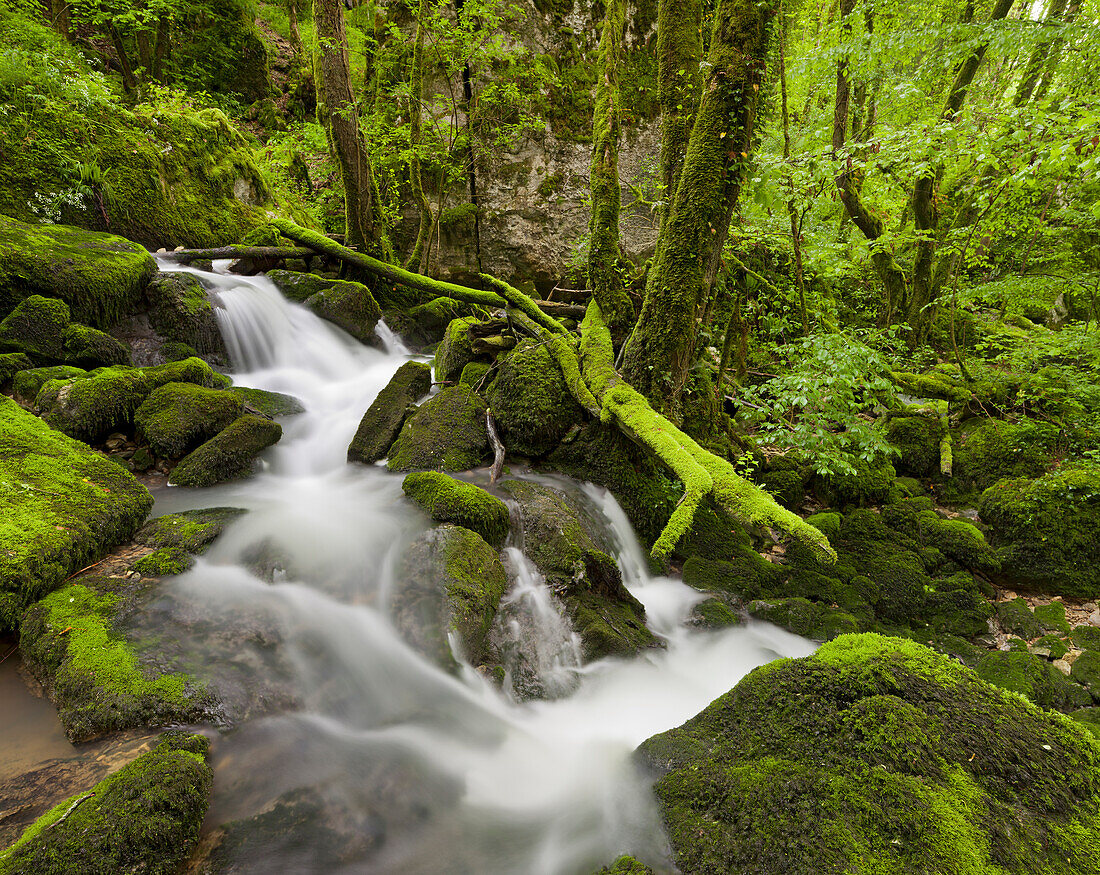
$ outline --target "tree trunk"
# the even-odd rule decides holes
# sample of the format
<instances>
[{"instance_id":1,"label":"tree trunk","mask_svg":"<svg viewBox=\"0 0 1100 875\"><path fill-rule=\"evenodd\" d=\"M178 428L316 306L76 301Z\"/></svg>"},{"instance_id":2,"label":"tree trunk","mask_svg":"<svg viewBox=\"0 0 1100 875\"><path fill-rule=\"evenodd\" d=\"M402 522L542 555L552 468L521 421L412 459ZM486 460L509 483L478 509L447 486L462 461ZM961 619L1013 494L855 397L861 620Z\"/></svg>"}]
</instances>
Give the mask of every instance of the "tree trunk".
<instances>
[{"instance_id":1,"label":"tree trunk","mask_svg":"<svg viewBox=\"0 0 1100 875\"><path fill-rule=\"evenodd\" d=\"M660 412L679 418L681 395L687 382L695 348L700 307L705 301L707 268L722 249L743 180L744 170L753 142L755 116L766 67L771 22L776 6L747 0L720 0L716 11L703 93L667 221L662 224L654 265L650 272L640 317L625 350L624 375Z\"/></svg>"},{"instance_id":2,"label":"tree trunk","mask_svg":"<svg viewBox=\"0 0 1100 875\"><path fill-rule=\"evenodd\" d=\"M318 103L324 102L331 142L340 166L345 195L346 223L346 239L349 246L365 248L388 259L389 247L386 231L378 219L372 170L359 127L357 110L352 91L342 0L314 0L313 14L319 48L320 81L324 84L318 91Z\"/></svg>"},{"instance_id":3,"label":"tree trunk","mask_svg":"<svg viewBox=\"0 0 1100 875\"><path fill-rule=\"evenodd\" d=\"M116 26L112 23L108 28L111 41L118 57L123 81L124 91L129 93L135 90L137 86L135 75L121 35Z\"/></svg>"},{"instance_id":4,"label":"tree trunk","mask_svg":"<svg viewBox=\"0 0 1100 875\"><path fill-rule=\"evenodd\" d=\"M303 47L298 18L298 0L287 0L287 9L290 35L289 42L296 58L300 57L303 51Z\"/></svg>"},{"instance_id":5,"label":"tree trunk","mask_svg":"<svg viewBox=\"0 0 1100 875\"><path fill-rule=\"evenodd\" d=\"M624 288L620 269L619 218L621 195L618 170L619 114L619 71L621 64L624 21L624 0L607 0L604 24L600 44L593 126L593 153L590 172L591 201L590 242L588 265L589 285L614 336L624 337L634 318L633 308Z\"/></svg>"},{"instance_id":6,"label":"tree trunk","mask_svg":"<svg viewBox=\"0 0 1100 875\"><path fill-rule=\"evenodd\" d=\"M799 296L800 311L804 336L809 336L809 323L806 303L800 225L793 189L794 184L793 175L789 167L791 148L785 49L788 33L787 15L781 4L780 11L781 20L778 44L779 72L781 91L781 109L783 133L783 159L788 165L788 183L791 187L791 194L787 201L786 206L790 224L796 283ZM720 370L720 376L728 355L724 348L723 355L723 366ZM727 347L729 329L727 328Z\"/></svg>"},{"instance_id":7,"label":"tree trunk","mask_svg":"<svg viewBox=\"0 0 1100 875\"><path fill-rule=\"evenodd\" d=\"M161 83L165 83L165 63L170 57L171 46L170 37L170 17L167 13L161 15L158 21L154 54L151 75L154 80Z\"/></svg>"},{"instance_id":8,"label":"tree trunk","mask_svg":"<svg viewBox=\"0 0 1100 875\"><path fill-rule=\"evenodd\" d=\"M701 0L659 0L657 44L658 62L659 98L661 109L661 176L665 194L665 204L661 214L662 221L669 215L692 128L699 97L699 65L701 54Z\"/></svg>"},{"instance_id":9,"label":"tree trunk","mask_svg":"<svg viewBox=\"0 0 1100 875\"><path fill-rule=\"evenodd\" d=\"M424 191L423 178L418 150L422 139L421 119L423 90L425 22L428 12L428 0L420 0L410 78L409 116L410 120L410 155L409 164L410 184L419 212L419 226L416 240L404 266L423 274L426 270L428 257L427 246L433 225L431 205Z\"/></svg>"}]
</instances>

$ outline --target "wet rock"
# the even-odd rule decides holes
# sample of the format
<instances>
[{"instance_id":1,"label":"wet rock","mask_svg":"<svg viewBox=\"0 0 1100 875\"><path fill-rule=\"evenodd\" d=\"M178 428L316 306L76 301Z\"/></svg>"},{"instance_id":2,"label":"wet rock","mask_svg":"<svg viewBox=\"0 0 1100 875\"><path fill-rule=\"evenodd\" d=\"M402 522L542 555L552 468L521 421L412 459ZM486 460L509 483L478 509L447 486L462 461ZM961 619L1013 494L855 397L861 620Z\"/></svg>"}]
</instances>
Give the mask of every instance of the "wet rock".
<instances>
[{"instance_id":1,"label":"wet rock","mask_svg":"<svg viewBox=\"0 0 1100 875\"><path fill-rule=\"evenodd\" d=\"M407 475L402 484L405 495L418 504L435 522L450 523L475 531L491 545L498 549L502 546L509 529L509 514L506 505L499 499L473 484L462 482L439 472L420 472Z\"/></svg>"},{"instance_id":2,"label":"wet rock","mask_svg":"<svg viewBox=\"0 0 1100 875\"><path fill-rule=\"evenodd\" d=\"M1071 872L1092 870L1100 819L1100 772L1094 744L1083 729L984 683L972 671L913 642L870 635L841 636L808 658L778 661L753 671L730 691L680 727L648 739L637 755L660 775L654 787L679 872L752 872L804 873L891 871L938 872L993 869L1020 875L1046 868Z\"/></svg>"},{"instance_id":3,"label":"wet rock","mask_svg":"<svg viewBox=\"0 0 1100 875\"><path fill-rule=\"evenodd\" d=\"M15 374L12 382L13 396L19 401L28 406L33 405L43 385L52 380L69 380L73 378L85 376L88 372L83 369L67 365L56 365L51 367L34 368L20 371Z\"/></svg>"},{"instance_id":4,"label":"wet rock","mask_svg":"<svg viewBox=\"0 0 1100 875\"><path fill-rule=\"evenodd\" d=\"M138 432L147 439L153 452L160 457L175 458L185 454L211 438L241 415L243 407L241 400L230 392L182 383L169 383L154 390L136 411L134 419Z\"/></svg>"},{"instance_id":5,"label":"wet rock","mask_svg":"<svg viewBox=\"0 0 1100 875\"><path fill-rule=\"evenodd\" d=\"M469 363L477 359L468 330L473 325L481 321L476 317L464 317L453 320L448 324L442 341L436 350L434 362L434 376L437 383L452 383L457 382L464 367Z\"/></svg>"},{"instance_id":6,"label":"wet rock","mask_svg":"<svg viewBox=\"0 0 1100 875\"><path fill-rule=\"evenodd\" d=\"M377 342L373 329L383 313L368 288L360 283L340 281L334 281L326 288L310 296L304 303L315 315L339 327L362 343L371 344Z\"/></svg>"},{"instance_id":7,"label":"wet rock","mask_svg":"<svg viewBox=\"0 0 1100 875\"><path fill-rule=\"evenodd\" d=\"M335 280L310 273L275 269L267 272L267 276L273 283L283 296L292 301L302 303L312 296L324 291L332 286Z\"/></svg>"},{"instance_id":8,"label":"wet rock","mask_svg":"<svg viewBox=\"0 0 1100 875\"><path fill-rule=\"evenodd\" d=\"M486 401L465 386L444 387L407 417L388 453L388 466L391 471L407 471L421 469L460 471L478 467L489 458L489 446L485 419Z\"/></svg>"},{"instance_id":9,"label":"wet rock","mask_svg":"<svg viewBox=\"0 0 1100 875\"><path fill-rule=\"evenodd\" d=\"M247 412L251 412L267 417L290 416L302 413L305 409L299 400L293 396L287 394L252 388L232 386L225 391L239 398L245 406Z\"/></svg>"},{"instance_id":10,"label":"wet rock","mask_svg":"<svg viewBox=\"0 0 1100 875\"><path fill-rule=\"evenodd\" d=\"M159 334L171 341L191 347L201 356L219 364L228 362L228 355L218 326L214 303L207 294L206 290L195 275L182 272L157 273L146 288L149 321Z\"/></svg>"},{"instance_id":11,"label":"wet rock","mask_svg":"<svg viewBox=\"0 0 1100 875\"><path fill-rule=\"evenodd\" d=\"M398 369L387 385L381 390L364 415L348 450L348 460L369 464L384 458L400 432L410 406L429 391L431 384L431 369L427 364L416 362L407 362Z\"/></svg>"},{"instance_id":12,"label":"wet rock","mask_svg":"<svg viewBox=\"0 0 1100 875\"><path fill-rule=\"evenodd\" d=\"M582 512L560 491L537 483L511 479L500 484L518 504L523 531L525 552L543 574L550 589L564 601L574 628L581 637L586 662L613 654L631 654L642 648L656 645L657 641L645 625L643 606L627 591L615 560L599 546L584 524Z\"/></svg>"},{"instance_id":13,"label":"wet rock","mask_svg":"<svg viewBox=\"0 0 1100 875\"><path fill-rule=\"evenodd\" d=\"M412 308L409 312L409 316L412 321L412 335L414 340L424 343L438 342L442 340L448 325L454 320L473 316L477 319L489 318L489 312L484 308L445 297L440 297Z\"/></svg>"},{"instance_id":14,"label":"wet rock","mask_svg":"<svg viewBox=\"0 0 1100 875\"><path fill-rule=\"evenodd\" d=\"M278 423L247 413L235 420L215 436L184 457L171 473L168 481L173 485L197 487L213 485L246 476L252 472L257 457L264 450L278 442L282 435L282 428Z\"/></svg>"}]
</instances>

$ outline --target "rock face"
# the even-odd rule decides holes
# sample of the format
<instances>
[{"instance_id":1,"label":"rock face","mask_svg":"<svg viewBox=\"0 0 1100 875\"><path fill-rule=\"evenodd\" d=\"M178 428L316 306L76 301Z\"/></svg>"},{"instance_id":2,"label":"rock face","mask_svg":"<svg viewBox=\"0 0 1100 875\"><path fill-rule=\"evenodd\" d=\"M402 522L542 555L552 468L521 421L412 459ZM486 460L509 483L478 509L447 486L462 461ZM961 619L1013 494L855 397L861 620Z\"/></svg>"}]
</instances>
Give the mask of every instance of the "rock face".
<instances>
[{"instance_id":1,"label":"rock face","mask_svg":"<svg viewBox=\"0 0 1100 875\"><path fill-rule=\"evenodd\" d=\"M99 328L109 328L135 305L156 269L154 260L142 247L121 237L60 225L28 225L0 215L0 314L8 314L26 297L33 295L59 299L67 304L72 320Z\"/></svg>"},{"instance_id":2,"label":"rock face","mask_svg":"<svg viewBox=\"0 0 1100 875\"><path fill-rule=\"evenodd\" d=\"M249 413L238 418L212 438L183 458L170 475L169 482L174 485L196 487L208 486L246 476L251 473L257 456L265 449L277 443L282 435L282 427L275 422Z\"/></svg>"},{"instance_id":3,"label":"rock face","mask_svg":"<svg viewBox=\"0 0 1100 875\"><path fill-rule=\"evenodd\" d=\"M447 634L454 632L460 636L465 656L474 667L491 660L489 636L498 605L507 587L507 575L497 552L475 532L458 526L443 525L427 533L411 545L404 557L399 575L401 582L391 604L395 625L416 649L443 665L454 666Z\"/></svg>"},{"instance_id":4,"label":"rock face","mask_svg":"<svg viewBox=\"0 0 1100 875\"><path fill-rule=\"evenodd\" d=\"M184 861L197 841L213 782L213 772L206 762L210 745L205 737L181 732L166 733L156 747L95 785L91 791L63 802L34 823L8 851L0 855L0 875L27 873L82 875L110 872L141 872L150 875L172 875Z\"/></svg>"},{"instance_id":5,"label":"rock face","mask_svg":"<svg viewBox=\"0 0 1100 875\"><path fill-rule=\"evenodd\" d=\"M913 642L870 635L851 635L836 639L812 656L763 665L681 727L650 738L638 750L639 757L662 775L654 786L679 870L685 873L738 872L831 875L879 872L948 873L1094 872L1100 845L1100 749L1082 727L981 681L972 671Z\"/></svg>"},{"instance_id":6,"label":"rock face","mask_svg":"<svg viewBox=\"0 0 1100 875\"><path fill-rule=\"evenodd\" d=\"M500 484L518 503L523 528L525 552L543 574L550 589L565 602L574 630L582 637L584 658L589 661L612 654L628 654L657 643L645 625L643 606L626 590L614 559L599 547L584 525L582 514L563 492L530 481L506 480Z\"/></svg>"},{"instance_id":7,"label":"rock face","mask_svg":"<svg viewBox=\"0 0 1100 875\"><path fill-rule=\"evenodd\" d=\"M389 452L388 467L395 472L421 469L460 471L478 467L488 458L489 450L485 419L486 402L468 387L460 385L443 389L408 416Z\"/></svg>"},{"instance_id":8,"label":"rock face","mask_svg":"<svg viewBox=\"0 0 1100 875\"><path fill-rule=\"evenodd\" d=\"M143 521L152 506L152 497L128 472L83 445L51 429L9 399L0 399L0 501L5 509L0 518L0 630L14 630L25 607L61 583L67 576L102 557L110 547L128 539Z\"/></svg>"},{"instance_id":9,"label":"rock face","mask_svg":"<svg viewBox=\"0 0 1100 875\"><path fill-rule=\"evenodd\" d=\"M428 365L418 362L407 362L398 369L387 385L381 390L364 415L348 450L348 460L370 464L384 458L400 432L410 406L429 391L431 384L431 370Z\"/></svg>"},{"instance_id":10,"label":"rock face","mask_svg":"<svg viewBox=\"0 0 1100 875\"><path fill-rule=\"evenodd\" d=\"M473 484L468 484L438 472L419 472L406 475L402 485L404 493L415 502L436 522L453 524L475 531L491 545L499 550L509 531L509 516L507 506L499 499Z\"/></svg>"}]
</instances>

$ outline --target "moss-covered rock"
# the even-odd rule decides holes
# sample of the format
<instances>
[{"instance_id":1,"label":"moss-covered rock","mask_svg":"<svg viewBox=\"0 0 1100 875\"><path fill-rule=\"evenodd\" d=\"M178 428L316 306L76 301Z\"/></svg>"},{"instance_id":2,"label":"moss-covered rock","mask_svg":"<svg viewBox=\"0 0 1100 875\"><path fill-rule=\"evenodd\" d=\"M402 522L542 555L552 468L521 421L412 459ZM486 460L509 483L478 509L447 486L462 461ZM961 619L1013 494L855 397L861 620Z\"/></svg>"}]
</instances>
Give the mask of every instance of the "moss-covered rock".
<instances>
[{"instance_id":1,"label":"moss-covered rock","mask_svg":"<svg viewBox=\"0 0 1100 875\"><path fill-rule=\"evenodd\" d=\"M604 866L597 872L592 875L653 875L653 870L648 866L642 863L632 856L625 855L620 857L613 863L609 866Z\"/></svg>"},{"instance_id":2,"label":"moss-covered rock","mask_svg":"<svg viewBox=\"0 0 1100 875\"><path fill-rule=\"evenodd\" d=\"M9 399L0 399L0 548L0 630L16 629L25 607L61 583L70 574L101 558L111 547L128 539L142 522L152 506L152 497L127 471L79 443L51 429Z\"/></svg>"},{"instance_id":3,"label":"moss-covered rock","mask_svg":"<svg viewBox=\"0 0 1100 875\"><path fill-rule=\"evenodd\" d=\"M8 314L30 295L62 300L68 307L70 317L78 322L108 329L134 307L155 270L155 261L141 246L115 235L90 232L63 225L42 226L25 224L0 215L0 314Z\"/></svg>"},{"instance_id":4,"label":"moss-covered rock","mask_svg":"<svg viewBox=\"0 0 1100 875\"><path fill-rule=\"evenodd\" d=\"M459 384L468 386L475 391L492 367L487 362L468 362L463 368L459 377Z\"/></svg>"},{"instance_id":5,"label":"moss-covered rock","mask_svg":"<svg viewBox=\"0 0 1100 875\"><path fill-rule=\"evenodd\" d=\"M304 412L305 408L297 398L288 394L253 388L233 386L224 391L238 398L243 404L246 411L269 417L297 415Z\"/></svg>"},{"instance_id":6,"label":"moss-covered rock","mask_svg":"<svg viewBox=\"0 0 1100 875\"><path fill-rule=\"evenodd\" d=\"M841 509L887 504L899 497L895 485L896 471L890 463L883 463L876 466L860 461L855 466L855 474L815 475L812 481L813 492L825 506Z\"/></svg>"},{"instance_id":7,"label":"moss-covered rock","mask_svg":"<svg viewBox=\"0 0 1100 875\"><path fill-rule=\"evenodd\" d=\"M654 787L681 872L782 872L796 875L887 872L940 873L1078 873L1093 870L1100 847L1100 746L1072 722L982 682L972 671L913 642L870 635L840 636L808 658L777 661L753 671L734 688L682 726L649 739L638 752L661 776Z\"/></svg>"},{"instance_id":8,"label":"moss-covered rock","mask_svg":"<svg viewBox=\"0 0 1100 875\"><path fill-rule=\"evenodd\" d=\"M135 412L149 394L159 387L171 382L180 382L209 387L215 383L215 374L205 362L196 357L184 360L146 368L115 367L96 369L85 376L66 380L52 380L44 384L36 400L36 407L50 426L70 436L93 443L112 431L125 430L132 426Z\"/></svg>"},{"instance_id":9,"label":"moss-covered rock","mask_svg":"<svg viewBox=\"0 0 1100 875\"><path fill-rule=\"evenodd\" d=\"M304 303L317 316L341 328L362 343L371 343L375 340L374 329L383 312L366 286L355 282L331 281L326 288L310 296Z\"/></svg>"},{"instance_id":10,"label":"moss-covered rock","mask_svg":"<svg viewBox=\"0 0 1100 875\"><path fill-rule=\"evenodd\" d=\"M185 344L193 349L201 356L208 357L217 362L228 362L228 356L213 307L205 289L195 275L183 272L161 272L154 276L145 289L149 320L158 333L172 342Z\"/></svg>"},{"instance_id":11,"label":"moss-covered rock","mask_svg":"<svg viewBox=\"0 0 1100 875\"><path fill-rule=\"evenodd\" d=\"M18 400L27 405L33 405L43 385L52 380L69 380L76 377L84 376L88 373L84 369L67 365L56 365L47 367L29 369L17 372L12 381L13 396Z\"/></svg>"},{"instance_id":12,"label":"moss-covered rock","mask_svg":"<svg viewBox=\"0 0 1100 875\"><path fill-rule=\"evenodd\" d=\"M1085 649L1072 663L1070 677L1077 682L1087 687L1092 693L1093 699L1100 700L1100 652Z\"/></svg>"},{"instance_id":13,"label":"moss-covered rock","mask_svg":"<svg viewBox=\"0 0 1100 875\"><path fill-rule=\"evenodd\" d=\"M136 533L134 543L157 548L179 548L193 554L201 553L224 531L225 527L247 511L231 507L213 507L186 511L161 516L151 520Z\"/></svg>"},{"instance_id":14,"label":"moss-covered rock","mask_svg":"<svg viewBox=\"0 0 1100 875\"><path fill-rule=\"evenodd\" d=\"M1045 659L1024 650L987 652L977 663L976 671L981 678L997 686L1023 695L1040 707L1061 710L1072 710L1091 704L1091 697L1081 685L1072 681Z\"/></svg>"},{"instance_id":15,"label":"moss-covered rock","mask_svg":"<svg viewBox=\"0 0 1100 875\"><path fill-rule=\"evenodd\" d=\"M404 494L414 501L436 522L453 524L476 532L491 545L499 549L507 536L509 528L509 516L507 507L502 501L479 487L437 472L420 472L407 475L402 484Z\"/></svg>"},{"instance_id":16,"label":"moss-covered rock","mask_svg":"<svg viewBox=\"0 0 1100 875\"><path fill-rule=\"evenodd\" d=\"M1030 608L1026 600L1020 597L1011 600L997 603L995 608L997 620L1005 632L1026 640L1030 640L1039 637L1043 631L1042 625Z\"/></svg>"},{"instance_id":17,"label":"moss-covered rock","mask_svg":"<svg viewBox=\"0 0 1100 875\"><path fill-rule=\"evenodd\" d=\"M919 477L932 477L940 472L940 443L944 435L944 428L938 417L919 415L910 415L891 419L887 427L886 438L900 453L895 465L899 473Z\"/></svg>"},{"instance_id":18,"label":"moss-covered rock","mask_svg":"<svg viewBox=\"0 0 1100 875\"><path fill-rule=\"evenodd\" d=\"M454 632L460 636L463 655L474 667L491 661L489 635L500 600L507 588L507 574L496 550L475 532L458 526L442 525L424 535L411 545L403 558L398 577L400 582L390 605L396 626L413 646L442 665L455 666L447 635Z\"/></svg>"},{"instance_id":19,"label":"moss-covered rock","mask_svg":"<svg viewBox=\"0 0 1100 875\"><path fill-rule=\"evenodd\" d=\"M442 341L436 350L434 364L434 376L436 381L442 383L452 383L458 380L465 365L479 357L474 352L468 331L469 327L479 321L476 317L464 317L451 321L447 326Z\"/></svg>"},{"instance_id":20,"label":"moss-covered rock","mask_svg":"<svg viewBox=\"0 0 1100 875\"><path fill-rule=\"evenodd\" d=\"M509 453L534 457L545 455L555 448L571 427L583 420L584 412L572 396L559 367L544 343L523 340L503 358L487 397L500 431L500 435Z\"/></svg>"},{"instance_id":21,"label":"moss-covered rock","mask_svg":"<svg viewBox=\"0 0 1100 875\"><path fill-rule=\"evenodd\" d=\"M33 368L34 364L26 354L22 353L0 353L0 388L6 386L19 371L25 370Z\"/></svg>"},{"instance_id":22,"label":"moss-covered rock","mask_svg":"<svg viewBox=\"0 0 1100 875\"><path fill-rule=\"evenodd\" d=\"M210 389L187 383L168 383L151 392L134 414L134 421L139 431L148 441L151 448L156 455L167 458L176 458L188 452L211 438L241 415L244 405L237 396L224 390Z\"/></svg>"},{"instance_id":23,"label":"moss-covered rock","mask_svg":"<svg viewBox=\"0 0 1100 875\"><path fill-rule=\"evenodd\" d=\"M116 630L116 618L128 599L120 589L124 581L114 578L83 578L50 594L27 610L20 631L20 646L24 662L58 708L58 714L70 740L81 741L115 730L196 721L205 715L211 702L205 691L183 674L165 672L143 665L133 645Z\"/></svg>"},{"instance_id":24,"label":"moss-covered rock","mask_svg":"<svg viewBox=\"0 0 1100 875\"><path fill-rule=\"evenodd\" d=\"M983 491L1004 477L1040 477L1049 470L1053 462L1059 436L1059 428L1051 423L1029 420L1017 424L995 419L970 420L961 430L954 442L953 453L953 478L957 489Z\"/></svg>"},{"instance_id":25,"label":"moss-covered rock","mask_svg":"<svg viewBox=\"0 0 1100 875\"><path fill-rule=\"evenodd\" d=\"M1023 478L1001 480L983 492L979 505L980 517L991 526L991 540L1000 550L1003 575L1016 586L1032 588L1040 592L1090 599L1100 598L1100 473L1071 469L1049 473L1036 481Z\"/></svg>"},{"instance_id":26,"label":"moss-covered rock","mask_svg":"<svg viewBox=\"0 0 1100 875\"><path fill-rule=\"evenodd\" d=\"M388 467L395 472L421 469L460 471L476 467L487 461L489 449L485 418L486 402L466 386L453 386L444 388L407 416L399 433L389 450Z\"/></svg>"},{"instance_id":27,"label":"moss-covered rock","mask_svg":"<svg viewBox=\"0 0 1100 875\"><path fill-rule=\"evenodd\" d=\"M996 554L979 529L964 519L947 519L940 516L933 508L931 499L923 497L902 500L882 509L882 519L892 528L912 538L919 544L936 549L962 567L976 571L993 572L999 569L1000 563Z\"/></svg>"},{"instance_id":28,"label":"moss-covered rock","mask_svg":"<svg viewBox=\"0 0 1100 875\"><path fill-rule=\"evenodd\" d=\"M456 319L472 317L479 320L488 318L490 314L485 308L444 297L440 297L411 308L408 314L411 320L414 338L424 343L438 342L442 340L448 325Z\"/></svg>"},{"instance_id":29,"label":"moss-covered rock","mask_svg":"<svg viewBox=\"0 0 1100 875\"><path fill-rule=\"evenodd\" d=\"M216 435L183 458L170 474L169 481L173 485L193 487L209 486L246 476L252 472L256 458L262 451L278 442L282 435L282 427L276 422L250 414L245 414L232 422Z\"/></svg>"},{"instance_id":30,"label":"moss-covered rock","mask_svg":"<svg viewBox=\"0 0 1100 875\"><path fill-rule=\"evenodd\" d=\"M267 272L267 276L286 299L303 304L308 298L325 291L335 282L330 278L323 277L312 273L279 269L274 269Z\"/></svg>"},{"instance_id":31,"label":"moss-covered rock","mask_svg":"<svg viewBox=\"0 0 1100 875\"><path fill-rule=\"evenodd\" d=\"M63 360L65 332L70 323L69 307L62 301L55 298L32 295L18 303L0 323L0 350L5 351L23 352L37 363L53 363Z\"/></svg>"},{"instance_id":32,"label":"moss-covered rock","mask_svg":"<svg viewBox=\"0 0 1100 875\"><path fill-rule=\"evenodd\" d=\"M1054 600L1048 604L1037 606L1034 610L1035 616L1041 624L1044 632L1051 633L1070 634L1071 628L1066 618L1065 607L1060 601Z\"/></svg>"},{"instance_id":33,"label":"moss-covered rock","mask_svg":"<svg viewBox=\"0 0 1100 875\"><path fill-rule=\"evenodd\" d=\"M431 384L431 368L422 362L406 362L395 373L388 384L381 390L364 415L348 449L348 460L369 464L384 458L400 432L410 406L429 391Z\"/></svg>"},{"instance_id":34,"label":"moss-covered rock","mask_svg":"<svg viewBox=\"0 0 1100 875\"><path fill-rule=\"evenodd\" d=\"M585 524L583 512L563 492L534 482L509 479L500 484L517 503L523 530L525 552L543 574L550 589L561 597L566 606L574 629L581 637L584 658L589 661L613 654L625 655L657 643L645 624L643 607L625 588L617 565Z\"/></svg>"},{"instance_id":35,"label":"moss-covered rock","mask_svg":"<svg viewBox=\"0 0 1100 875\"><path fill-rule=\"evenodd\" d=\"M838 608L832 608L818 602L812 602L803 598L794 597L775 600L756 600L748 604L747 611L754 619L766 621L799 635L818 641L828 641L842 634L854 633L860 631L860 624L855 617Z\"/></svg>"},{"instance_id":36,"label":"moss-covered rock","mask_svg":"<svg viewBox=\"0 0 1100 875\"><path fill-rule=\"evenodd\" d=\"M213 783L213 773L207 762L209 743L203 736L171 731L162 736L155 748L95 785L92 790L63 801L29 827L12 847L0 853L0 875L33 872L43 875L98 875L102 873L142 872L146 875L170 875L178 870L196 844Z\"/></svg>"},{"instance_id":37,"label":"moss-covered rock","mask_svg":"<svg viewBox=\"0 0 1100 875\"><path fill-rule=\"evenodd\" d=\"M63 336L63 360L71 364L86 368L92 368L104 366L127 365L131 363L130 349L120 341L108 334L93 328L75 323L70 323Z\"/></svg>"}]
</instances>

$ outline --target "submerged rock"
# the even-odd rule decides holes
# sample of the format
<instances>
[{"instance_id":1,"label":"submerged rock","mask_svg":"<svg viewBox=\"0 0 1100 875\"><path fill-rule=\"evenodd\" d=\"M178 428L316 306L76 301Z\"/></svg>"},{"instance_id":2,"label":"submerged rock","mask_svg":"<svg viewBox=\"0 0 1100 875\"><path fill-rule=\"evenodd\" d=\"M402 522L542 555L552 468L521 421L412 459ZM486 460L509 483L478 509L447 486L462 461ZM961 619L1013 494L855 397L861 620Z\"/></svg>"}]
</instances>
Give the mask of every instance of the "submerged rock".
<instances>
[{"instance_id":1,"label":"submerged rock","mask_svg":"<svg viewBox=\"0 0 1100 875\"><path fill-rule=\"evenodd\" d=\"M623 585L620 571L614 559L599 547L583 523L583 515L561 491L532 482L511 479L500 484L517 502L523 527L525 552L543 574L550 589L563 600L568 610L573 627L581 637L585 660L590 661L612 654L630 654L642 648L656 645L657 641L645 625L644 608Z\"/></svg>"},{"instance_id":2,"label":"submerged rock","mask_svg":"<svg viewBox=\"0 0 1100 875\"><path fill-rule=\"evenodd\" d=\"M174 485L195 487L208 486L246 476L252 472L256 458L262 451L278 442L282 435L282 427L275 422L249 413L238 418L216 435L183 458L169 476L169 482Z\"/></svg>"},{"instance_id":3,"label":"submerged rock","mask_svg":"<svg viewBox=\"0 0 1100 875\"><path fill-rule=\"evenodd\" d=\"M460 471L478 467L488 459L489 447L485 418L486 402L466 386L445 387L409 415L389 450L388 466L391 471L406 471L420 469Z\"/></svg>"},{"instance_id":4,"label":"submerged rock","mask_svg":"<svg viewBox=\"0 0 1100 875\"><path fill-rule=\"evenodd\" d=\"M870 635L849 635L836 639L808 658L777 661L757 669L683 726L650 738L639 749L638 756L661 774L655 788L678 868L687 875L707 872L810 873L943 872L1092 872L1100 849L1100 748L1082 727L981 681L972 671L913 642Z\"/></svg>"},{"instance_id":5,"label":"submerged rock","mask_svg":"<svg viewBox=\"0 0 1100 875\"><path fill-rule=\"evenodd\" d=\"M406 362L395 373L388 384L381 390L365 413L348 450L348 460L370 464L384 458L400 432L409 406L429 391L431 384L431 369L427 364L416 362Z\"/></svg>"},{"instance_id":6,"label":"submerged rock","mask_svg":"<svg viewBox=\"0 0 1100 875\"><path fill-rule=\"evenodd\" d=\"M0 875L35 872L45 875L139 872L151 875L170 875L178 870L196 843L213 783L213 772L207 764L210 743L202 736L179 732L166 733L157 746L95 785L91 790L62 802L33 824L13 846L0 854Z\"/></svg>"},{"instance_id":7,"label":"submerged rock","mask_svg":"<svg viewBox=\"0 0 1100 875\"><path fill-rule=\"evenodd\" d=\"M156 269L154 260L142 246L114 235L87 231L64 225L28 225L0 215L0 314L6 315L28 296L37 295L60 300L67 304L72 320L100 328L109 328L133 308Z\"/></svg>"},{"instance_id":8,"label":"submerged rock","mask_svg":"<svg viewBox=\"0 0 1100 875\"><path fill-rule=\"evenodd\" d=\"M159 457L174 458L183 455L214 436L241 415L244 406L238 397L224 390L211 389L186 383L168 383L151 392L135 413L134 420L139 432L144 435L154 453Z\"/></svg>"},{"instance_id":9,"label":"submerged rock","mask_svg":"<svg viewBox=\"0 0 1100 875\"><path fill-rule=\"evenodd\" d=\"M489 636L499 603L507 587L507 575L497 552L477 533L459 526L442 525L416 540L405 553L398 576L401 582L392 599L391 607L395 624L412 646L442 665L454 666L448 635L455 632L460 638L465 657L474 667L491 661Z\"/></svg>"},{"instance_id":10,"label":"submerged rock","mask_svg":"<svg viewBox=\"0 0 1100 875\"><path fill-rule=\"evenodd\" d=\"M111 547L128 539L144 520L152 505L152 497L127 471L79 443L51 429L9 399L0 399L0 503L4 509L0 519L0 630L14 630L25 607L61 583L69 575L102 557Z\"/></svg>"},{"instance_id":11,"label":"submerged rock","mask_svg":"<svg viewBox=\"0 0 1100 875\"><path fill-rule=\"evenodd\" d=\"M509 514L506 505L499 499L473 484L462 482L439 472L420 472L407 475L402 484L404 494L417 503L435 522L450 523L475 531L491 545L498 549L502 546L509 529Z\"/></svg>"}]
</instances>

